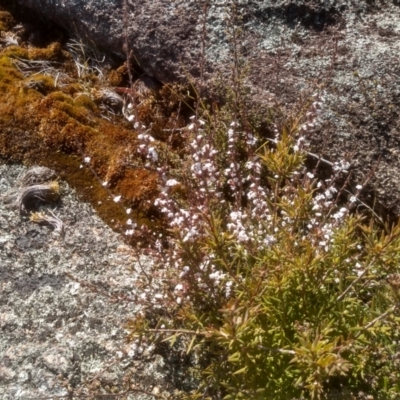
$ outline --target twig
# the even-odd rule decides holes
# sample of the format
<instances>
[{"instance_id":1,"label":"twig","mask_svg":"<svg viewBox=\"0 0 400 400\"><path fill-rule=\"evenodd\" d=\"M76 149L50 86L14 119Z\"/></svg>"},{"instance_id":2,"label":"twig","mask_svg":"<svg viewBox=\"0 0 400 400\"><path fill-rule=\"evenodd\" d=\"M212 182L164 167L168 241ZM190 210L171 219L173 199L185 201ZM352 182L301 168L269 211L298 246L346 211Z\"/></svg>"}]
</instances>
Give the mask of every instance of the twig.
<instances>
[{"instance_id":1,"label":"twig","mask_svg":"<svg viewBox=\"0 0 400 400\"><path fill-rule=\"evenodd\" d=\"M293 350L281 349L276 349L267 347L260 345L258 345L258 348L268 351L273 352L284 354L294 355L297 353Z\"/></svg>"},{"instance_id":2,"label":"twig","mask_svg":"<svg viewBox=\"0 0 400 400\"><path fill-rule=\"evenodd\" d=\"M204 332L200 332L184 329L147 329L146 332L159 333L177 333L195 335L201 336L205 336L209 333Z\"/></svg>"},{"instance_id":3,"label":"twig","mask_svg":"<svg viewBox=\"0 0 400 400\"><path fill-rule=\"evenodd\" d=\"M357 197L356 198L358 203L359 203L370 211L375 217L376 218L380 221L382 225L384 225L384 221L382 219L372 208L362 201ZM351 195L353 195L353 193L352 193L346 189L344 189L345 192Z\"/></svg>"},{"instance_id":4,"label":"twig","mask_svg":"<svg viewBox=\"0 0 400 400\"><path fill-rule=\"evenodd\" d=\"M337 297L336 301L338 302L342 300L346 295L354 286L356 284L362 279L374 262L375 260L375 258L373 258L369 264L365 269L358 277L358 278L353 281L345 290L342 294Z\"/></svg>"},{"instance_id":5,"label":"twig","mask_svg":"<svg viewBox=\"0 0 400 400\"><path fill-rule=\"evenodd\" d=\"M398 305L394 305L385 312L373 320L363 327L361 331L356 334L355 339L356 339L361 335L363 331L367 330L381 320L385 318L396 310L397 306Z\"/></svg>"}]
</instances>

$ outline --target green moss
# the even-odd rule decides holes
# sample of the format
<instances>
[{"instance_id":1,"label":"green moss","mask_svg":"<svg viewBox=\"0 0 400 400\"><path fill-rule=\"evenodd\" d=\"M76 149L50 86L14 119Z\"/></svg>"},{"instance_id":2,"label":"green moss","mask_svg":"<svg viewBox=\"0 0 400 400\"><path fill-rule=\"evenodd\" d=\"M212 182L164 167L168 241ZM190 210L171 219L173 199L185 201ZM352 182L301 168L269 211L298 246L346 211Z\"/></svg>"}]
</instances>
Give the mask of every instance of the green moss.
<instances>
[{"instance_id":1,"label":"green moss","mask_svg":"<svg viewBox=\"0 0 400 400\"><path fill-rule=\"evenodd\" d=\"M9 12L5 11L0 11L0 31L9 31L12 27L16 25L16 22L14 18Z\"/></svg>"},{"instance_id":2,"label":"green moss","mask_svg":"<svg viewBox=\"0 0 400 400\"><path fill-rule=\"evenodd\" d=\"M18 46L10 46L2 51L3 55L10 58L16 58L32 60L39 61L62 62L70 58L70 56L66 52L62 50L60 43L56 42L52 43L45 48L39 48L31 47L25 48Z\"/></svg>"},{"instance_id":3,"label":"green moss","mask_svg":"<svg viewBox=\"0 0 400 400\"><path fill-rule=\"evenodd\" d=\"M8 47L2 51L2 55L10 59L20 58L21 59L29 59L28 50L19 46L10 46Z\"/></svg>"},{"instance_id":4,"label":"green moss","mask_svg":"<svg viewBox=\"0 0 400 400\"><path fill-rule=\"evenodd\" d=\"M9 92L10 88L14 89L23 78L23 76L15 67L12 63L8 57L1 56L0 59L0 92L4 93L5 92Z\"/></svg>"}]
</instances>

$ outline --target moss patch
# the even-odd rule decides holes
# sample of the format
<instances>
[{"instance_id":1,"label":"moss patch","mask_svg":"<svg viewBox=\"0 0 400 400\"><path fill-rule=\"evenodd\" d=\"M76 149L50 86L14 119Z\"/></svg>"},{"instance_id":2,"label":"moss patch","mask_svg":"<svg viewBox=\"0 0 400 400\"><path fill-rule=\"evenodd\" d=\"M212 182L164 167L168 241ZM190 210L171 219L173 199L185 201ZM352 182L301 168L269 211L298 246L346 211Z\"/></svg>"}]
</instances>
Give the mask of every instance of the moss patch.
<instances>
[{"instance_id":1,"label":"moss patch","mask_svg":"<svg viewBox=\"0 0 400 400\"><path fill-rule=\"evenodd\" d=\"M122 116L108 115L93 101L87 88L89 84L98 89L105 84L94 79L84 82L77 79L68 85L56 85L56 78L36 72L28 73L19 71L14 62L18 59L57 62L57 68L64 72L71 68L71 59L58 42L41 49L31 47L27 48L14 46L0 50L0 156L12 162L21 162L28 165L37 164L53 168L87 201L91 203L105 222L115 229L122 228L127 218L125 207L133 208L136 212L135 218L143 221L151 217L153 201L158 192L157 175L143 167L137 153L137 134ZM183 122L171 110L174 106L168 97L163 98L152 92L147 99L143 99L139 109L145 123L154 125L161 138L162 126L168 127L169 118ZM125 68L121 67L114 74L110 74L111 80L119 84ZM122 201L118 204L113 201L112 195L122 196ZM101 185L100 181L107 181L110 192ZM82 161L84 157L90 157L90 167Z\"/></svg>"},{"instance_id":2,"label":"moss patch","mask_svg":"<svg viewBox=\"0 0 400 400\"><path fill-rule=\"evenodd\" d=\"M14 18L9 12L5 11L0 11L0 31L7 31L9 30L16 25L16 22Z\"/></svg>"}]
</instances>

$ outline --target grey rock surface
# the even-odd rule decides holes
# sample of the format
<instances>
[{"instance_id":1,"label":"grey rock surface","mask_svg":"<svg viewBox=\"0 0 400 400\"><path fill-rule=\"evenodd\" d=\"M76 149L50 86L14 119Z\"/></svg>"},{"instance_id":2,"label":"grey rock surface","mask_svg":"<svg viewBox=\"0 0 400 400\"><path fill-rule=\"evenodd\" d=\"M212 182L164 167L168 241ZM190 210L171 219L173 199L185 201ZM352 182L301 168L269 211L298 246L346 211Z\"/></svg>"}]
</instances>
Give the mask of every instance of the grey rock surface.
<instances>
[{"instance_id":1,"label":"grey rock surface","mask_svg":"<svg viewBox=\"0 0 400 400\"><path fill-rule=\"evenodd\" d=\"M259 105L261 110L266 109L271 102L280 104L281 108L289 110L302 94L315 91L318 85L324 85L326 102L319 126L308 133L315 151L332 162L350 158L359 181L368 174L379 159L380 165L373 183L380 203L396 214L400 214L400 190L399 147L400 69L398 61L400 46L400 2L396 0L213 0L206 1L189 0L127 0L126 16L128 45L135 58L146 73L164 82L203 74L206 79L214 79L220 72L227 77L231 74L233 61L232 46L234 40L241 58L249 68L247 83L252 93L253 103ZM124 0L17 0L17 4L29 7L66 28L73 34L107 51L124 57ZM241 35L233 40L232 26L241 26Z\"/></svg>"},{"instance_id":2,"label":"grey rock surface","mask_svg":"<svg viewBox=\"0 0 400 400\"><path fill-rule=\"evenodd\" d=\"M127 341L123 324L141 308L133 299L136 293L137 261L132 254L132 249L125 245L121 238L103 223L90 206L79 201L75 193L66 184L62 184L62 203L50 206L65 225L65 237L47 227L35 224L17 210L0 200L0 398L4 400L28 399L43 396L63 396L73 393L73 398L87 394L90 385L94 393L108 393L112 390L124 391L123 378L130 376L132 384L150 393L154 390L161 394L163 389L165 369L162 358ZM14 187L27 168L16 165L0 165L0 195L6 194ZM152 400L153 396L137 392L122 397L133 400ZM121 296L131 301L112 301ZM150 261L142 259L144 265Z\"/></svg>"}]
</instances>

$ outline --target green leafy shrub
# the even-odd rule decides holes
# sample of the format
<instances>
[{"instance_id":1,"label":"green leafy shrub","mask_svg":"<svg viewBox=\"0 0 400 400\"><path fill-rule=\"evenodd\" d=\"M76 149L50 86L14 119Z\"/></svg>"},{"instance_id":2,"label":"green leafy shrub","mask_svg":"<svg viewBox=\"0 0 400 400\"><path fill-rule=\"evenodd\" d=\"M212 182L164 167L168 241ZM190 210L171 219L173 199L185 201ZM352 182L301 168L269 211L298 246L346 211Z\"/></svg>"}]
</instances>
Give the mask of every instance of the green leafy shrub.
<instances>
[{"instance_id":1,"label":"green leafy shrub","mask_svg":"<svg viewBox=\"0 0 400 400\"><path fill-rule=\"evenodd\" d=\"M276 132L276 137L262 144L257 132L249 132L236 120L229 125L222 112L217 118L195 116L184 132L186 149L180 160L180 169L157 164L151 137L145 132L138 138L143 141L141 152L154 162L165 185L156 203L170 228L170 236L157 239L150 251L154 260L151 285L147 285L142 298L148 309L129 324L131 339L150 344L161 340L186 346L186 352L192 356L193 366L188 372L198 384L196 389L180 396L193 399L228 399L357 398L396 399L400 394L399 290L400 226L383 226L376 218L355 212L364 185L357 185L354 193L350 193L348 163L334 162L331 178L323 180L316 177L320 161L312 172L305 167L307 156L307 132L317 119L321 105L320 96L315 96L299 114L288 119ZM177 186L185 188L179 192L172 190Z\"/></svg>"}]
</instances>

